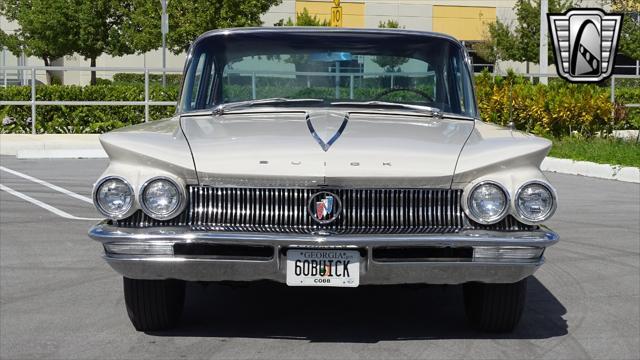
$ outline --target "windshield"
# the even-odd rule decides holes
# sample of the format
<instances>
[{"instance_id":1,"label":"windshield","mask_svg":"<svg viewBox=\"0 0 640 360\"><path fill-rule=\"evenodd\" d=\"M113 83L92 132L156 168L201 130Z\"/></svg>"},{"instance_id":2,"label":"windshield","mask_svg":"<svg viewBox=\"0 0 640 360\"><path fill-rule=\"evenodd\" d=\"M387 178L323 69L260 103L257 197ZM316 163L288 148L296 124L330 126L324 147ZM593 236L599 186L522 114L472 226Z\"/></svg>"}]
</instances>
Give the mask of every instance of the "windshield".
<instances>
[{"instance_id":1,"label":"windshield","mask_svg":"<svg viewBox=\"0 0 640 360\"><path fill-rule=\"evenodd\" d=\"M279 30L259 31L231 33L206 37L196 43L190 54L180 102L180 111L185 112L212 108L218 105L244 101L276 98L287 99L317 99L315 105L349 106L349 102L398 103L433 107L444 112L476 117L476 107L469 73L461 47L449 39L421 34L407 34L399 31L371 32ZM283 106L310 106L303 101L282 101Z\"/></svg>"}]
</instances>

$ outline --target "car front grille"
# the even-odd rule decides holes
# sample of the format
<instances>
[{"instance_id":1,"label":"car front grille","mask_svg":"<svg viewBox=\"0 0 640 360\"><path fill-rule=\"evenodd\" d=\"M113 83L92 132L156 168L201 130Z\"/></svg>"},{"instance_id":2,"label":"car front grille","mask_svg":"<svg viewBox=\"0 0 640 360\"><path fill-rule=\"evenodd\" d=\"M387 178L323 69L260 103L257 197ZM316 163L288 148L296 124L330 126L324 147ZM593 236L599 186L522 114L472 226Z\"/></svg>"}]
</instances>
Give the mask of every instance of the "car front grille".
<instances>
[{"instance_id":1,"label":"car front grille","mask_svg":"<svg viewBox=\"0 0 640 360\"><path fill-rule=\"evenodd\" d=\"M460 203L463 190L451 189L295 189L273 188L228 188L204 186L189 186L188 191L188 205L185 211L174 219L162 221L155 220L139 211L127 219L116 221L114 225L126 227L185 226L200 230L248 231L255 232L356 234L361 233L446 233L457 232L464 229L491 229L508 231L529 229L533 227L522 224L510 216L498 223L490 226L475 224L466 217ZM312 218L307 209L312 195L322 191L332 192L341 199L343 210L336 220L328 224L319 224Z\"/></svg>"}]
</instances>

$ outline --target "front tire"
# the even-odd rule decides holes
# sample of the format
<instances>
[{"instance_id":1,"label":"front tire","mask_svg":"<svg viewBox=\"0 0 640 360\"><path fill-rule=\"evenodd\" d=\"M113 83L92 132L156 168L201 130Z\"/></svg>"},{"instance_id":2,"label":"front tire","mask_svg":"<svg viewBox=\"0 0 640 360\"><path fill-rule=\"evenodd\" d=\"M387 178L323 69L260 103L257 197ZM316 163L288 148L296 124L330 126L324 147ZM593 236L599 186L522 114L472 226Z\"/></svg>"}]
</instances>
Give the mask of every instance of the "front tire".
<instances>
[{"instance_id":1,"label":"front tire","mask_svg":"<svg viewBox=\"0 0 640 360\"><path fill-rule=\"evenodd\" d=\"M525 305L527 284L528 277L515 283L505 284L468 283L463 286L465 308L467 317L472 327L478 330L492 332L510 332L515 328L521 317Z\"/></svg>"},{"instance_id":2,"label":"front tire","mask_svg":"<svg viewBox=\"0 0 640 360\"><path fill-rule=\"evenodd\" d=\"M185 282L178 280L144 280L132 279L124 277L124 294L127 311L129 317L136 330L141 331L156 331L170 329L176 325L181 315L184 303L185 287Z\"/></svg>"}]
</instances>

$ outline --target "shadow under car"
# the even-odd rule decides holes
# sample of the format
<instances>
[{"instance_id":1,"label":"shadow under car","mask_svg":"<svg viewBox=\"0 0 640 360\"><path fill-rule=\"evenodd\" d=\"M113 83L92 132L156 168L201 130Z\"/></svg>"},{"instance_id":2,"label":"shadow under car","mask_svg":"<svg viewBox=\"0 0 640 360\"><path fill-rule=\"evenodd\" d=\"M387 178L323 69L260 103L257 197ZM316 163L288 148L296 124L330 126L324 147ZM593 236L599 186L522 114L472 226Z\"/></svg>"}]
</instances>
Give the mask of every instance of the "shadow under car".
<instances>
[{"instance_id":1,"label":"shadow under car","mask_svg":"<svg viewBox=\"0 0 640 360\"><path fill-rule=\"evenodd\" d=\"M566 309L533 275L528 281L527 303L520 323L512 333L487 333L473 330L466 323L461 285L419 285L363 286L356 288L326 288L292 287L273 282L263 282L220 284L208 284L188 283L185 305L181 320L177 327L169 331L147 333L156 336L220 337L299 339L314 342L338 342L371 343L394 340L455 339L477 338L482 339L541 339L561 336L567 334Z\"/></svg>"}]
</instances>

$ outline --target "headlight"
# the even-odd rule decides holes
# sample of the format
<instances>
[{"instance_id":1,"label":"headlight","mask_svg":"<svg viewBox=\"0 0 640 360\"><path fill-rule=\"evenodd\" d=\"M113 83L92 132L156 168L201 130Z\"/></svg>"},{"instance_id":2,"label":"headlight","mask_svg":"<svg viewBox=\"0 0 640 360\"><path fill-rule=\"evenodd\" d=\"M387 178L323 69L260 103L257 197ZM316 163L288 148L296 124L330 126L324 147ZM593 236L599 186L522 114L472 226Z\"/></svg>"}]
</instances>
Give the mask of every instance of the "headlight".
<instances>
[{"instance_id":1,"label":"headlight","mask_svg":"<svg viewBox=\"0 0 640 360\"><path fill-rule=\"evenodd\" d=\"M467 200L467 206L470 217L475 221L484 224L489 224L497 222L503 218L507 211L509 201L508 200L506 191L502 187L495 183L489 182L484 182L476 185L469 194Z\"/></svg>"},{"instance_id":2,"label":"headlight","mask_svg":"<svg viewBox=\"0 0 640 360\"><path fill-rule=\"evenodd\" d=\"M523 221L531 223L537 223L548 219L553 213L555 211L556 203L552 190L545 184L535 182L533 183L526 184L519 189L516 195L515 204L517 212Z\"/></svg>"},{"instance_id":3,"label":"headlight","mask_svg":"<svg viewBox=\"0 0 640 360\"><path fill-rule=\"evenodd\" d=\"M141 190L140 201L143 210L150 216L158 220L162 220L170 218L176 214L182 202L182 193L175 182L167 178L157 178L151 180L144 184Z\"/></svg>"},{"instance_id":4,"label":"headlight","mask_svg":"<svg viewBox=\"0 0 640 360\"><path fill-rule=\"evenodd\" d=\"M131 208L134 198L133 191L131 187L124 179L116 177L107 177L99 183L95 190L94 197L94 201L98 210L107 217L115 219L122 218Z\"/></svg>"}]
</instances>

